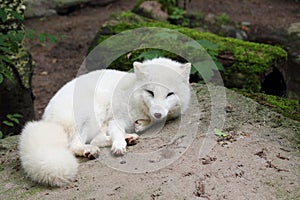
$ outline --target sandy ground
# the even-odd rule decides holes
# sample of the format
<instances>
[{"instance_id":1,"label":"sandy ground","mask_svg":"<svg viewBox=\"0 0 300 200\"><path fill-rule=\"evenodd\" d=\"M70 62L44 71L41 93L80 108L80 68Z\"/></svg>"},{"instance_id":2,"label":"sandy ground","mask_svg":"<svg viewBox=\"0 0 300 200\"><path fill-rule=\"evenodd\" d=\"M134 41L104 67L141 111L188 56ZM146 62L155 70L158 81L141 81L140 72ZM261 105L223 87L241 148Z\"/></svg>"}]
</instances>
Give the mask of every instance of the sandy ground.
<instances>
[{"instance_id":1,"label":"sandy ground","mask_svg":"<svg viewBox=\"0 0 300 200\"><path fill-rule=\"evenodd\" d=\"M293 135L300 131L300 124L271 111L255 102L227 89L226 103L231 107L225 115L220 115L216 118L211 119L214 109L219 109L219 114L224 107L213 103L210 95L223 88L213 87L208 91L206 86L198 85L193 87L197 94L198 98L193 98L191 106L187 113L182 118L169 123L159 132L152 131L142 134L138 144L134 146L129 147L126 155L122 157L113 157L109 152L109 148L103 148L99 159L90 161L82 160L79 169L79 173L76 181L63 188L49 188L33 183L26 178L20 166L15 145L5 145L5 140L1 141L0 199L252 199L299 199L300 174L299 165L300 158L299 151L294 148ZM222 141L212 134L211 129L222 124L214 119L220 120L225 119L223 132L231 135L231 137ZM9 139L16 143L17 137Z\"/></svg>"}]
</instances>

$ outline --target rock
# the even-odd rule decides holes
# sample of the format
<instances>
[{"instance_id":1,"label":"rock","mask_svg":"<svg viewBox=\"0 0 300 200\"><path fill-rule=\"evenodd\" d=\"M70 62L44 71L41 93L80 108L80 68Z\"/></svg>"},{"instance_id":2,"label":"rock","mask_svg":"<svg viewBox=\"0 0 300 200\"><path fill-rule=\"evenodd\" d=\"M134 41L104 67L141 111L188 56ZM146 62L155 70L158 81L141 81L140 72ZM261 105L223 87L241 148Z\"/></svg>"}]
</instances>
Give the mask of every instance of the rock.
<instances>
[{"instance_id":1,"label":"rock","mask_svg":"<svg viewBox=\"0 0 300 200\"><path fill-rule=\"evenodd\" d=\"M248 36L250 41L255 41L261 43L266 43L281 46L286 50L288 54L287 58L287 62L285 65L277 66L278 71L282 74L273 78L272 84L270 81L270 86L273 86L273 90L278 90L278 87L274 87L279 84L283 81L286 86L284 96L300 101L300 75L299 77L300 71L300 38L299 33L300 23L294 23L290 25L285 29L268 29L265 27L259 26L255 26L255 28L250 28L248 32ZM267 76L275 70L271 70L273 71L268 72L266 76ZM265 93L270 94L266 90ZM282 75L283 79L280 78Z\"/></svg>"},{"instance_id":2,"label":"rock","mask_svg":"<svg viewBox=\"0 0 300 200\"><path fill-rule=\"evenodd\" d=\"M28 18L38 17L47 16L56 15L57 13L55 9L55 5L53 1L45 0L24 0L24 4L26 7L25 13L25 17Z\"/></svg>"},{"instance_id":3,"label":"rock","mask_svg":"<svg viewBox=\"0 0 300 200\"><path fill-rule=\"evenodd\" d=\"M50 188L30 181L22 170L17 150L18 136L10 137L0 141L0 199L103 199L138 199L150 199L158 195L160 199L199 199L194 192L201 190L198 194L211 199L217 199L225 197L229 199L244 199L245 195L251 199L263 199L267 197L271 199L299 199L299 144L296 139L300 129L300 123L282 116L231 90L220 87L212 86L211 90L222 89L226 90L226 99L234 108L234 112L227 113L224 126L222 132L228 133L232 132L236 140L226 141L222 144L217 142L218 138L208 132L208 127L211 122L212 110L211 94L206 85L195 84L192 88L197 96L199 103L192 104L187 115L192 117L193 123L198 122L195 136L187 150L182 152L181 156L172 163L167 159L162 160L168 162L165 166L151 172L141 173L138 168L132 168L133 172L129 173L121 168L131 169L129 165L128 157L133 156L136 160L137 166L154 166L160 159L153 158L153 153L163 148L160 142L163 142L168 149L177 149L184 150L183 142L179 140L173 140L179 135L175 132L183 126L189 127L193 125L181 124L181 120L176 120L169 123L163 128L162 132L146 135L141 135L139 144L128 148L125 157L111 157L109 148L101 148L101 157L96 160L79 162L79 172L75 182L71 182L68 186L60 188ZM206 151L204 147L209 143L213 146L207 150L207 157L211 163L201 164L200 152ZM146 155L150 162L142 162L136 156ZM201 110L200 119L195 114L196 106L200 106ZM111 163L105 164L106 158L111 158ZM189 129L185 134L190 134L195 130ZM264 154L263 158L258 156L260 151ZM202 189L199 188L199 182L203 183ZM268 167L264 165L273 162ZM281 158L288 158L288 161ZM120 168L110 166L115 165Z\"/></svg>"},{"instance_id":4,"label":"rock","mask_svg":"<svg viewBox=\"0 0 300 200\"><path fill-rule=\"evenodd\" d=\"M246 92L253 92L258 93L263 90L272 93L274 95L282 95L286 94L286 80L281 70L286 66L287 51L277 46L256 43L244 41L232 38L218 36L210 33L198 31L193 29L172 25L166 22L154 21L129 12L123 12L110 18L99 30L89 50L91 51L93 48L104 41L110 45L102 49L103 51L97 53L97 59L87 61L87 71L93 70L101 66L106 66L106 63L110 63L109 68L121 70L132 70L132 61L141 61L146 58L140 55L144 53L151 56L158 54L155 56L166 56L184 62L186 62L177 56L181 53L175 55L169 52L173 52L182 50L182 46L178 45L182 40L176 38L176 33L171 33L174 29L178 32L190 37L195 41L201 41L206 49L216 54L216 59L222 62L224 69L220 70L224 83L226 87L242 89ZM164 41L172 41L165 45L167 52L163 51L148 51L144 49L138 50L127 49L121 57L121 55L111 60L106 60L112 56L98 56L110 52L117 51L137 43L140 48L139 42L143 40L142 45L147 45L147 36L153 36L153 39L149 40L150 44L164 44ZM171 32L158 30L161 33L146 33L147 31L142 34L129 34L128 38L121 38L111 37L128 30L132 31L144 27L154 27L165 28ZM274 101L266 104L276 107L279 105L283 107L283 113L287 116L293 116L294 120L299 115L295 115L288 109L284 109L285 105ZM199 81L199 77L196 73L191 75L191 79L194 83ZM113 42L110 38L114 38L119 42ZM213 71L211 79L213 81L215 77ZM295 103L294 101L290 107L292 109ZM199 51L195 55L202 55ZM280 102L285 100L281 98ZM297 114L297 109L294 109Z\"/></svg>"},{"instance_id":5,"label":"rock","mask_svg":"<svg viewBox=\"0 0 300 200\"><path fill-rule=\"evenodd\" d=\"M215 23L216 19L215 21L215 15L211 13L208 13L204 18L205 21L211 23Z\"/></svg>"},{"instance_id":6,"label":"rock","mask_svg":"<svg viewBox=\"0 0 300 200\"><path fill-rule=\"evenodd\" d=\"M88 4L100 6L104 6L117 0L24 0L24 3L26 7L25 14L25 18L42 17L47 16L54 15L58 13L63 14L65 14L73 10L75 9L73 8L84 4Z\"/></svg>"},{"instance_id":7,"label":"rock","mask_svg":"<svg viewBox=\"0 0 300 200\"><path fill-rule=\"evenodd\" d=\"M222 34L223 35L230 37L235 38L242 40L247 40L248 38L247 33L244 31L240 29L235 28L234 26L228 25L222 25L220 31Z\"/></svg>"},{"instance_id":8,"label":"rock","mask_svg":"<svg viewBox=\"0 0 300 200\"><path fill-rule=\"evenodd\" d=\"M82 4L90 2L92 0L53 0L53 3L54 1L56 7L59 8L66 8Z\"/></svg>"},{"instance_id":9,"label":"rock","mask_svg":"<svg viewBox=\"0 0 300 200\"><path fill-rule=\"evenodd\" d=\"M137 9L137 11L135 11L143 16L158 20L165 21L168 19L168 14L161 9L161 5L162 6L159 2L155 1L145 1L141 3Z\"/></svg>"},{"instance_id":10,"label":"rock","mask_svg":"<svg viewBox=\"0 0 300 200\"><path fill-rule=\"evenodd\" d=\"M300 43L300 23L292 23L287 29L288 34L287 39L288 37L288 43L285 45L288 46L289 60L289 66L284 70L288 72L286 73L285 74L286 78L288 81L288 96L292 98L297 99L300 103L300 75L299 77L300 71L300 47L299 49Z\"/></svg>"},{"instance_id":11,"label":"rock","mask_svg":"<svg viewBox=\"0 0 300 200\"><path fill-rule=\"evenodd\" d=\"M104 6L105 6L118 0L92 0L88 3L91 5Z\"/></svg>"},{"instance_id":12,"label":"rock","mask_svg":"<svg viewBox=\"0 0 300 200\"><path fill-rule=\"evenodd\" d=\"M287 29L288 34L292 35L293 34L297 35L297 37L300 37L300 22L296 23L294 23L290 24L290 25Z\"/></svg>"},{"instance_id":13,"label":"rock","mask_svg":"<svg viewBox=\"0 0 300 200\"><path fill-rule=\"evenodd\" d=\"M126 30L142 27L157 27L170 29L174 29L190 37L196 41L206 41L210 42L205 48L210 52L209 48L215 48L208 45L216 46L217 59L223 63L224 68L221 72L225 85L230 85L235 78L237 74L242 73L244 78L238 80L236 87L243 88L248 91L260 92L263 78L273 70L273 67L279 67L285 64L287 54L286 51L279 47L275 46L248 42L232 38L218 36L210 33L204 33L193 29L172 25L168 23L155 21L148 19L142 17L129 12L125 12L114 16L101 27L90 48L90 50L98 44L110 36L111 36ZM116 69L127 70L132 68L130 59L124 56L112 63L111 67ZM136 57L140 52L136 51L132 51L131 59L136 59ZM179 59L168 53L167 55L175 59ZM161 36L169 38L169 34ZM174 43L174 49L179 48Z\"/></svg>"},{"instance_id":14,"label":"rock","mask_svg":"<svg viewBox=\"0 0 300 200\"><path fill-rule=\"evenodd\" d=\"M241 22L241 25L244 26L250 27L251 25L251 23L247 21L245 21Z\"/></svg>"}]
</instances>

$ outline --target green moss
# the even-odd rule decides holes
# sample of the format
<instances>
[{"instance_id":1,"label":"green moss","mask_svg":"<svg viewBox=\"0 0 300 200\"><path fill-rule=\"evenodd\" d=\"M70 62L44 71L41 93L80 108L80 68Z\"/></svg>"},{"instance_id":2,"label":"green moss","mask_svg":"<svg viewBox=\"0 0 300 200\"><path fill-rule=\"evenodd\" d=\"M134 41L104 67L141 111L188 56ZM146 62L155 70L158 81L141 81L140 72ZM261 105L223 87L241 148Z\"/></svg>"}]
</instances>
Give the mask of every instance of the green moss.
<instances>
[{"instance_id":1,"label":"green moss","mask_svg":"<svg viewBox=\"0 0 300 200\"><path fill-rule=\"evenodd\" d=\"M282 176L281 178L270 178L269 180L265 180L261 183L268 185L274 192L277 198L275 199L288 200L295 200L299 199L300 194L300 190L297 188L297 184L285 185L284 186L281 182L282 180ZM300 168L297 166L295 167L298 168L298 172ZM295 171L297 171L296 169Z\"/></svg>"},{"instance_id":2,"label":"green moss","mask_svg":"<svg viewBox=\"0 0 300 200\"><path fill-rule=\"evenodd\" d=\"M25 190L24 187L24 185L22 185L8 181L9 182L4 182L3 185L4 186L7 184L11 184L15 186L13 188L1 191L0 192L0 196L7 197L9 197L9 199L32 199L32 196L47 190L49 188L45 188L47 187L37 185L29 188Z\"/></svg>"},{"instance_id":3,"label":"green moss","mask_svg":"<svg viewBox=\"0 0 300 200\"><path fill-rule=\"evenodd\" d=\"M48 190L49 188L45 186L33 184L29 179L25 178L24 171L20 169L21 165L18 154L17 147L19 139L19 136L10 136L0 140L0 155L1 153L0 162L0 196L3 199L32 199L32 196L42 191Z\"/></svg>"},{"instance_id":4,"label":"green moss","mask_svg":"<svg viewBox=\"0 0 300 200\"><path fill-rule=\"evenodd\" d=\"M19 136L12 136L8 137L4 139L0 140L0 153L4 153L3 154L10 149L15 149L17 147L18 141Z\"/></svg>"},{"instance_id":5,"label":"green moss","mask_svg":"<svg viewBox=\"0 0 300 200\"><path fill-rule=\"evenodd\" d=\"M37 185L33 187L32 187L25 192L19 195L18 198L23 199L28 199L34 195L35 195L42 192L47 190L48 188L44 186Z\"/></svg>"},{"instance_id":6,"label":"green moss","mask_svg":"<svg viewBox=\"0 0 300 200\"><path fill-rule=\"evenodd\" d=\"M279 113L285 116L295 120L300 121L300 106L298 102L294 100L288 99L281 97L270 95L265 94L261 93L248 93L242 92L242 94L249 97L254 99L261 104L266 106Z\"/></svg>"},{"instance_id":7,"label":"green moss","mask_svg":"<svg viewBox=\"0 0 300 200\"><path fill-rule=\"evenodd\" d=\"M240 73L247 76L241 79L238 88L243 88L251 92L260 92L261 86L261 78L271 71L273 67L277 67L283 64L287 58L287 52L280 47L244 41L232 38L221 37L211 33L204 32L200 32L196 30L180 26L172 25L166 22L155 21L150 19L147 19L129 12L123 12L119 14L116 14L107 22L103 26L98 33L97 37L91 47L91 49L104 40L111 36L126 30L144 27L154 27L165 28L175 30L186 35L195 40L206 40L218 45L217 54L221 62L225 62L229 61L232 63L228 66L226 66L224 71L221 71L225 84L235 81L235 73ZM127 59L126 65L130 63L130 66L124 66L124 58L122 61L122 67L126 69L131 68L131 62ZM119 69L120 64L110 66ZM229 54L229 58L225 56Z\"/></svg>"}]
</instances>

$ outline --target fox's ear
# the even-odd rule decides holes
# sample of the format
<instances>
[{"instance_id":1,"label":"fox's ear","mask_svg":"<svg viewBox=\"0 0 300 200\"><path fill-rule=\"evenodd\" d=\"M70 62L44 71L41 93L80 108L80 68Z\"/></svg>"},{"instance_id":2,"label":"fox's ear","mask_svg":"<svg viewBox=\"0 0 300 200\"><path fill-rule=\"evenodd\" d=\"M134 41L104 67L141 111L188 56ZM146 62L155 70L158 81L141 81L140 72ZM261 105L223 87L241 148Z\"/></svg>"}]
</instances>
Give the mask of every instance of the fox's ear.
<instances>
[{"instance_id":1,"label":"fox's ear","mask_svg":"<svg viewBox=\"0 0 300 200\"><path fill-rule=\"evenodd\" d=\"M142 64L143 63L135 61L133 64L134 68L134 70L138 69Z\"/></svg>"},{"instance_id":2,"label":"fox's ear","mask_svg":"<svg viewBox=\"0 0 300 200\"><path fill-rule=\"evenodd\" d=\"M188 83L191 69L191 63L186 63L180 66L180 67L182 71L182 74L187 81Z\"/></svg>"},{"instance_id":3,"label":"fox's ear","mask_svg":"<svg viewBox=\"0 0 300 200\"><path fill-rule=\"evenodd\" d=\"M141 70L142 63L140 62L135 62L133 63L134 71L135 75L136 73L137 78L142 78L144 74Z\"/></svg>"}]
</instances>

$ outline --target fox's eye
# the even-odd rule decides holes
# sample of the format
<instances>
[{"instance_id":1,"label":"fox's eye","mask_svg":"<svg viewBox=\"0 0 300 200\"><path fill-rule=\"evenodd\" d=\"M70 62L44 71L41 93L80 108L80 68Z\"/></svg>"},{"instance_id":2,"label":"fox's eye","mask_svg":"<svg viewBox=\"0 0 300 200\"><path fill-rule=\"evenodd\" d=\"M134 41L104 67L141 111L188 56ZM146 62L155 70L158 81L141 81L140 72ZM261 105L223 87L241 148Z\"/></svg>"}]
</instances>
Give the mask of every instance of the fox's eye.
<instances>
[{"instance_id":1,"label":"fox's eye","mask_svg":"<svg viewBox=\"0 0 300 200\"><path fill-rule=\"evenodd\" d=\"M167 97L174 95L174 92L171 92L167 94Z\"/></svg>"},{"instance_id":2,"label":"fox's eye","mask_svg":"<svg viewBox=\"0 0 300 200\"><path fill-rule=\"evenodd\" d=\"M154 97L154 95L153 91L149 90L144 90L153 97Z\"/></svg>"}]
</instances>

